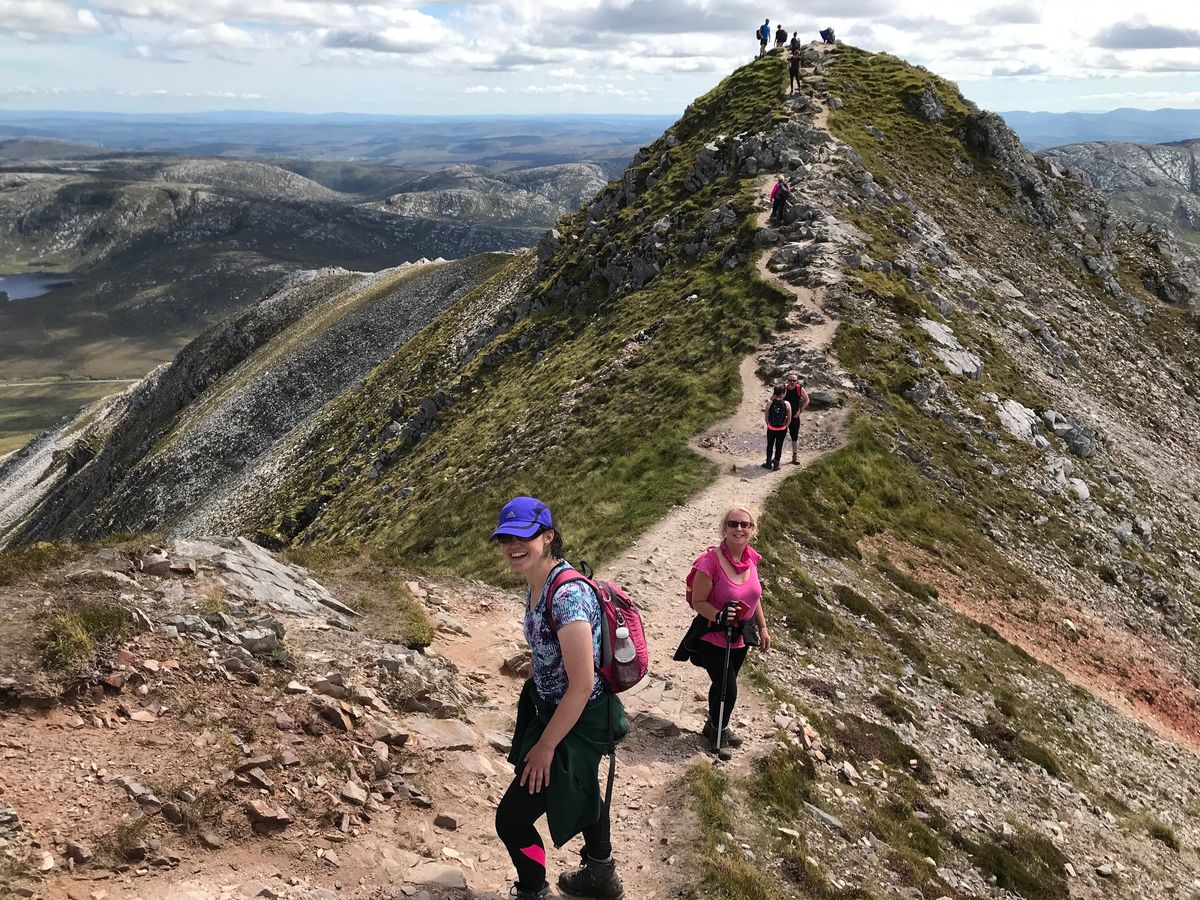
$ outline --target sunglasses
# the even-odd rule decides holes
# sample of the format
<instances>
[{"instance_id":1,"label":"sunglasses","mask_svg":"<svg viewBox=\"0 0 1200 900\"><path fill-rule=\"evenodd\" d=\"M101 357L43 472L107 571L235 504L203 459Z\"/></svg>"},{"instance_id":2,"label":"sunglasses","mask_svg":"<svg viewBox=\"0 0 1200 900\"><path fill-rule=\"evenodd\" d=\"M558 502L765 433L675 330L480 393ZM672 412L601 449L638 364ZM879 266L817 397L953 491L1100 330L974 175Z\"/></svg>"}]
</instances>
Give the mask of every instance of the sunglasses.
<instances>
[{"instance_id":1,"label":"sunglasses","mask_svg":"<svg viewBox=\"0 0 1200 900\"><path fill-rule=\"evenodd\" d=\"M496 536L494 540L499 544L506 545L512 542L528 542L543 534L548 530L543 526L532 535L525 537L520 537L509 534L501 534Z\"/></svg>"},{"instance_id":2,"label":"sunglasses","mask_svg":"<svg viewBox=\"0 0 1200 900\"><path fill-rule=\"evenodd\" d=\"M726 520L726 527L733 529L749 529L754 527L754 523L750 521L734 520Z\"/></svg>"}]
</instances>

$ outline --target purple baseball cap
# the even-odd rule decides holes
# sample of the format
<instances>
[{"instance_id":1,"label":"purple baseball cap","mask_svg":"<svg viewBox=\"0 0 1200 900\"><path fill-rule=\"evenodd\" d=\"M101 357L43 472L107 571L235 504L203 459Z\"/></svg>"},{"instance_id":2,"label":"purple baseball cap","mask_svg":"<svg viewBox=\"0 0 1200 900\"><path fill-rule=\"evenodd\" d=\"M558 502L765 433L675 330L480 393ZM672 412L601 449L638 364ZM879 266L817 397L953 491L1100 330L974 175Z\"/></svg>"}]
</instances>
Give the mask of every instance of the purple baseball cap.
<instances>
[{"instance_id":1,"label":"purple baseball cap","mask_svg":"<svg viewBox=\"0 0 1200 900\"><path fill-rule=\"evenodd\" d=\"M498 524L490 539L494 540L501 535L510 535L522 538L532 537L540 528L552 529L554 527L550 510L545 503L532 497L518 496L507 502L500 511Z\"/></svg>"}]
</instances>

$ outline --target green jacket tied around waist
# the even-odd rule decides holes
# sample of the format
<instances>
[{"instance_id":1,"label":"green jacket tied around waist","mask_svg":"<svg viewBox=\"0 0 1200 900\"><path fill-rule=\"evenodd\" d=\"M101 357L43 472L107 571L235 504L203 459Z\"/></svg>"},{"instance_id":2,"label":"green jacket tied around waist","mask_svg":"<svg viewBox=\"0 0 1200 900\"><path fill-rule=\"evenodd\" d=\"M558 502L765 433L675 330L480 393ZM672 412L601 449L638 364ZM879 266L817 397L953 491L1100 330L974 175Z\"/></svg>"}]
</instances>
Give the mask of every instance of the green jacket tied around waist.
<instances>
[{"instance_id":1,"label":"green jacket tied around waist","mask_svg":"<svg viewBox=\"0 0 1200 900\"><path fill-rule=\"evenodd\" d=\"M603 800L597 777L600 758L607 752L609 744L610 718L614 742L619 742L627 735L628 725L623 703L614 695L607 691L588 702L576 723L555 749L548 785L542 789L546 792L547 820L553 844L558 848L599 819ZM518 769L531 749L540 739L556 708L542 699L536 691L533 679L525 682L518 704L516 724L508 760Z\"/></svg>"}]
</instances>

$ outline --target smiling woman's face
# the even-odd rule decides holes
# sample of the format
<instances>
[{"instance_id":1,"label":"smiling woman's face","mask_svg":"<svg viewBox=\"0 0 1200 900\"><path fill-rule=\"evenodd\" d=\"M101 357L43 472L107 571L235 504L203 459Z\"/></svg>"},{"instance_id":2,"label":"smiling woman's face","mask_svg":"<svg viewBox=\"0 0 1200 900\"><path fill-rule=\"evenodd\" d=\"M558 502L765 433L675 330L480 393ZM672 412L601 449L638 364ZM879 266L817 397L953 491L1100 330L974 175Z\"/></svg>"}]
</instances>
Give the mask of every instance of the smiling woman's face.
<instances>
[{"instance_id":1,"label":"smiling woman's face","mask_svg":"<svg viewBox=\"0 0 1200 900\"><path fill-rule=\"evenodd\" d=\"M740 545L747 544L753 535L755 528L753 517L747 510L734 508L728 512L723 523L722 534L726 542L731 545Z\"/></svg>"},{"instance_id":2,"label":"smiling woman's face","mask_svg":"<svg viewBox=\"0 0 1200 900\"><path fill-rule=\"evenodd\" d=\"M509 565L515 572L522 573L531 565L545 556L546 551L553 539L555 533L551 530L545 530L528 538L522 538L510 535L501 535L497 538L501 551Z\"/></svg>"}]
</instances>

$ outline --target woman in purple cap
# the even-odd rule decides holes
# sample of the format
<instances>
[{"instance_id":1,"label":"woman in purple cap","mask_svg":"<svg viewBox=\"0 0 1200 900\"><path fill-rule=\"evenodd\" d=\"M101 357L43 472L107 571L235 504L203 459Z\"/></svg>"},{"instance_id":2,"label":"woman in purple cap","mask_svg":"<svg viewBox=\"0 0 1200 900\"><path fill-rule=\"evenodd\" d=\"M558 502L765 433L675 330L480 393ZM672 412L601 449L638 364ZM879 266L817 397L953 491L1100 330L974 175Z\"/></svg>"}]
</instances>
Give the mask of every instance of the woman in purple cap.
<instances>
[{"instance_id":1,"label":"woman in purple cap","mask_svg":"<svg viewBox=\"0 0 1200 900\"><path fill-rule=\"evenodd\" d=\"M497 542L510 568L525 579L528 587L524 612L524 633L531 650L532 675L522 689L509 759L516 773L496 812L496 829L517 870L517 880L509 895L520 900L535 900L549 895L544 844L534 824L544 813L554 844L560 847L580 832L585 837L580 868L559 876L558 885L564 892L579 897L619 899L624 895L611 853L610 812L602 800L598 776L600 757L610 749L610 739L620 741L628 730L623 706L598 677L601 641L601 608L595 590L584 580L569 580L550 591L559 575L572 567L563 559L562 540L546 504L532 497L516 497L502 508L492 540Z\"/></svg>"}]
</instances>

